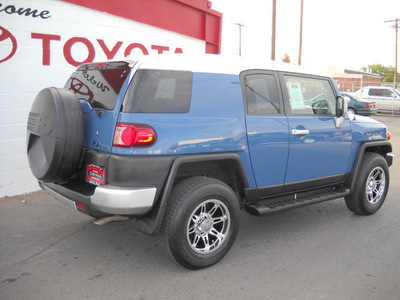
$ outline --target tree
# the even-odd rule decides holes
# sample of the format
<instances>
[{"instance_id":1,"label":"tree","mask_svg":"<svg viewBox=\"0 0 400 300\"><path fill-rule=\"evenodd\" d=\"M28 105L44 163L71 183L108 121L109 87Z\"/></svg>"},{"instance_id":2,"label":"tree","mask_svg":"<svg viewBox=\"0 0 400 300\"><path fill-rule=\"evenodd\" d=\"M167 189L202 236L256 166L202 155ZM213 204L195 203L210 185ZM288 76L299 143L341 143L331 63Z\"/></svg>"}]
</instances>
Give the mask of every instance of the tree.
<instances>
[{"instance_id":1,"label":"tree","mask_svg":"<svg viewBox=\"0 0 400 300\"><path fill-rule=\"evenodd\" d=\"M378 74L382 77L384 82L393 82L394 80L394 75L395 71L394 67L391 66L387 67L380 64L371 64L373 65L369 65L366 67L361 68L362 71L367 72L368 69L368 72Z\"/></svg>"},{"instance_id":2,"label":"tree","mask_svg":"<svg viewBox=\"0 0 400 300\"><path fill-rule=\"evenodd\" d=\"M290 58L286 52L283 58L282 57L282 62L290 63Z\"/></svg>"}]
</instances>

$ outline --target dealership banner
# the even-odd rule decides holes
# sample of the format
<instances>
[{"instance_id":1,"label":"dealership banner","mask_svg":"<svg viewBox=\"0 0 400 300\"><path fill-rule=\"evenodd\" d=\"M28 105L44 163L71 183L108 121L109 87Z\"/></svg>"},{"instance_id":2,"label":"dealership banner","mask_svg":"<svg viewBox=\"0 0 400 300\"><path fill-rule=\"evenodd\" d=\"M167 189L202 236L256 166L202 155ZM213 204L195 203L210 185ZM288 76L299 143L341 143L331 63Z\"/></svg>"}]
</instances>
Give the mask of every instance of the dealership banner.
<instances>
[{"instance_id":1,"label":"dealership banner","mask_svg":"<svg viewBox=\"0 0 400 300\"><path fill-rule=\"evenodd\" d=\"M157 23L158 16L169 14L176 18L178 13L156 11L158 13L147 12L148 17L140 13L140 4L145 2L137 0L127 1L108 1L108 10L117 14L112 14L101 8L102 0L96 1L92 0L74 1L46 0L31 1L27 0L0 0L0 197L24 193L38 189L37 183L30 171L26 157L26 147L25 142L27 117L34 98L41 89L51 86L63 87L70 74L79 65L86 62L125 59L134 60L144 55L171 53L175 54L186 53L190 54L204 53L210 43L202 39L148 24ZM138 13L138 18L148 19L152 22L140 22L122 17L128 8ZM177 5L191 8L186 0L175 0ZM174 0L158 0L153 2L172 4ZM193 0L193 3L202 3L206 0ZM204 14L207 20L207 14L200 10ZM83 6L78 3L87 4Z\"/></svg>"}]
</instances>

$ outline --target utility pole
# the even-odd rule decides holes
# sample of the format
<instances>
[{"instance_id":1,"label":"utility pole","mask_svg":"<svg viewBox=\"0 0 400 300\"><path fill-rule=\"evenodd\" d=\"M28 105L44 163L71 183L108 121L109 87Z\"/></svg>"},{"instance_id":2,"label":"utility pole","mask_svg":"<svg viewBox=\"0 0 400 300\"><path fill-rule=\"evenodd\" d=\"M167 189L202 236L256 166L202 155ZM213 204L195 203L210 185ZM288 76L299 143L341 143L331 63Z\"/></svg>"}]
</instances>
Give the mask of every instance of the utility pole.
<instances>
[{"instance_id":1,"label":"utility pole","mask_svg":"<svg viewBox=\"0 0 400 300\"><path fill-rule=\"evenodd\" d=\"M299 44L299 48L298 61L298 65L301 65L302 47L302 36L303 18L303 0L301 0L300 18L300 27Z\"/></svg>"},{"instance_id":2,"label":"utility pole","mask_svg":"<svg viewBox=\"0 0 400 300\"><path fill-rule=\"evenodd\" d=\"M276 0L272 0L272 28L271 51L271 60L275 61L275 43L276 25Z\"/></svg>"},{"instance_id":3,"label":"utility pole","mask_svg":"<svg viewBox=\"0 0 400 300\"><path fill-rule=\"evenodd\" d=\"M391 27L395 29L395 66L394 84L394 88L397 88L397 65L398 41L398 34L399 26L400 28L398 21L399 23L400 19L397 18L394 20L385 21L385 23L388 23L395 22L395 25L391 25Z\"/></svg>"},{"instance_id":4,"label":"utility pole","mask_svg":"<svg viewBox=\"0 0 400 300\"><path fill-rule=\"evenodd\" d=\"M240 23L235 23L235 26L236 24L239 28L239 56L241 56L241 31L242 27L246 26Z\"/></svg>"}]
</instances>

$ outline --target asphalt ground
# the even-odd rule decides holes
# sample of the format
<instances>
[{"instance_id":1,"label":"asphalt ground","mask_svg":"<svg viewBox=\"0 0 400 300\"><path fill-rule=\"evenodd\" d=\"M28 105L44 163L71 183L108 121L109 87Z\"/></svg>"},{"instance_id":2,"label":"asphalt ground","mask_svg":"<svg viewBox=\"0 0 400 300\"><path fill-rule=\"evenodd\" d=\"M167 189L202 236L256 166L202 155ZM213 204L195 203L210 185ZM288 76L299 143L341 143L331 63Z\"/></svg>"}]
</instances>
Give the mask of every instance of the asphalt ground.
<instances>
[{"instance_id":1,"label":"asphalt ground","mask_svg":"<svg viewBox=\"0 0 400 300\"><path fill-rule=\"evenodd\" d=\"M346 208L343 198L274 215L258 218L242 212L240 230L234 245L226 257L216 265L199 271L189 271L170 261L157 246L156 239L136 231L134 220L109 223L102 226L93 225L91 218L77 212L59 202L43 192L0 199L0 299L206 299L400 299L400 170L398 161L400 150L400 116L380 115L374 117L386 124L391 132L396 163L391 168L391 185L385 204L375 215L364 217L354 215Z\"/></svg>"}]
</instances>

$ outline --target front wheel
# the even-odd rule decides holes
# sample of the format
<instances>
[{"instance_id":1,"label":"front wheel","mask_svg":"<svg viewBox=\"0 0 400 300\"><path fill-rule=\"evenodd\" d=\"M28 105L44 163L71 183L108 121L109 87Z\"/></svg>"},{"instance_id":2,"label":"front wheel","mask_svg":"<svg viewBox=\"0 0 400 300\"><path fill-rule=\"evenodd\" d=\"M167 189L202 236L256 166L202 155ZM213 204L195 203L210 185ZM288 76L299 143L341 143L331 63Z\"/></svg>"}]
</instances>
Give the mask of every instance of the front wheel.
<instances>
[{"instance_id":1,"label":"front wheel","mask_svg":"<svg viewBox=\"0 0 400 300\"><path fill-rule=\"evenodd\" d=\"M158 237L158 244L167 254L170 257L178 263L189 269L199 269L211 266L223 258L232 246L238 230L239 206L238 198L231 188L224 183L218 180L206 177L193 177L185 180L179 183L173 188L161 231Z\"/></svg>"},{"instance_id":2,"label":"front wheel","mask_svg":"<svg viewBox=\"0 0 400 300\"><path fill-rule=\"evenodd\" d=\"M387 163L381 154L366 152L364 155L361 165L361 170L354 186L354 189L350 195L345 198L347 207L353 212L360 215L367 215L374 214L382 205L386 197L389 185L389 172Z\"/></svg>"}]
</instances>

